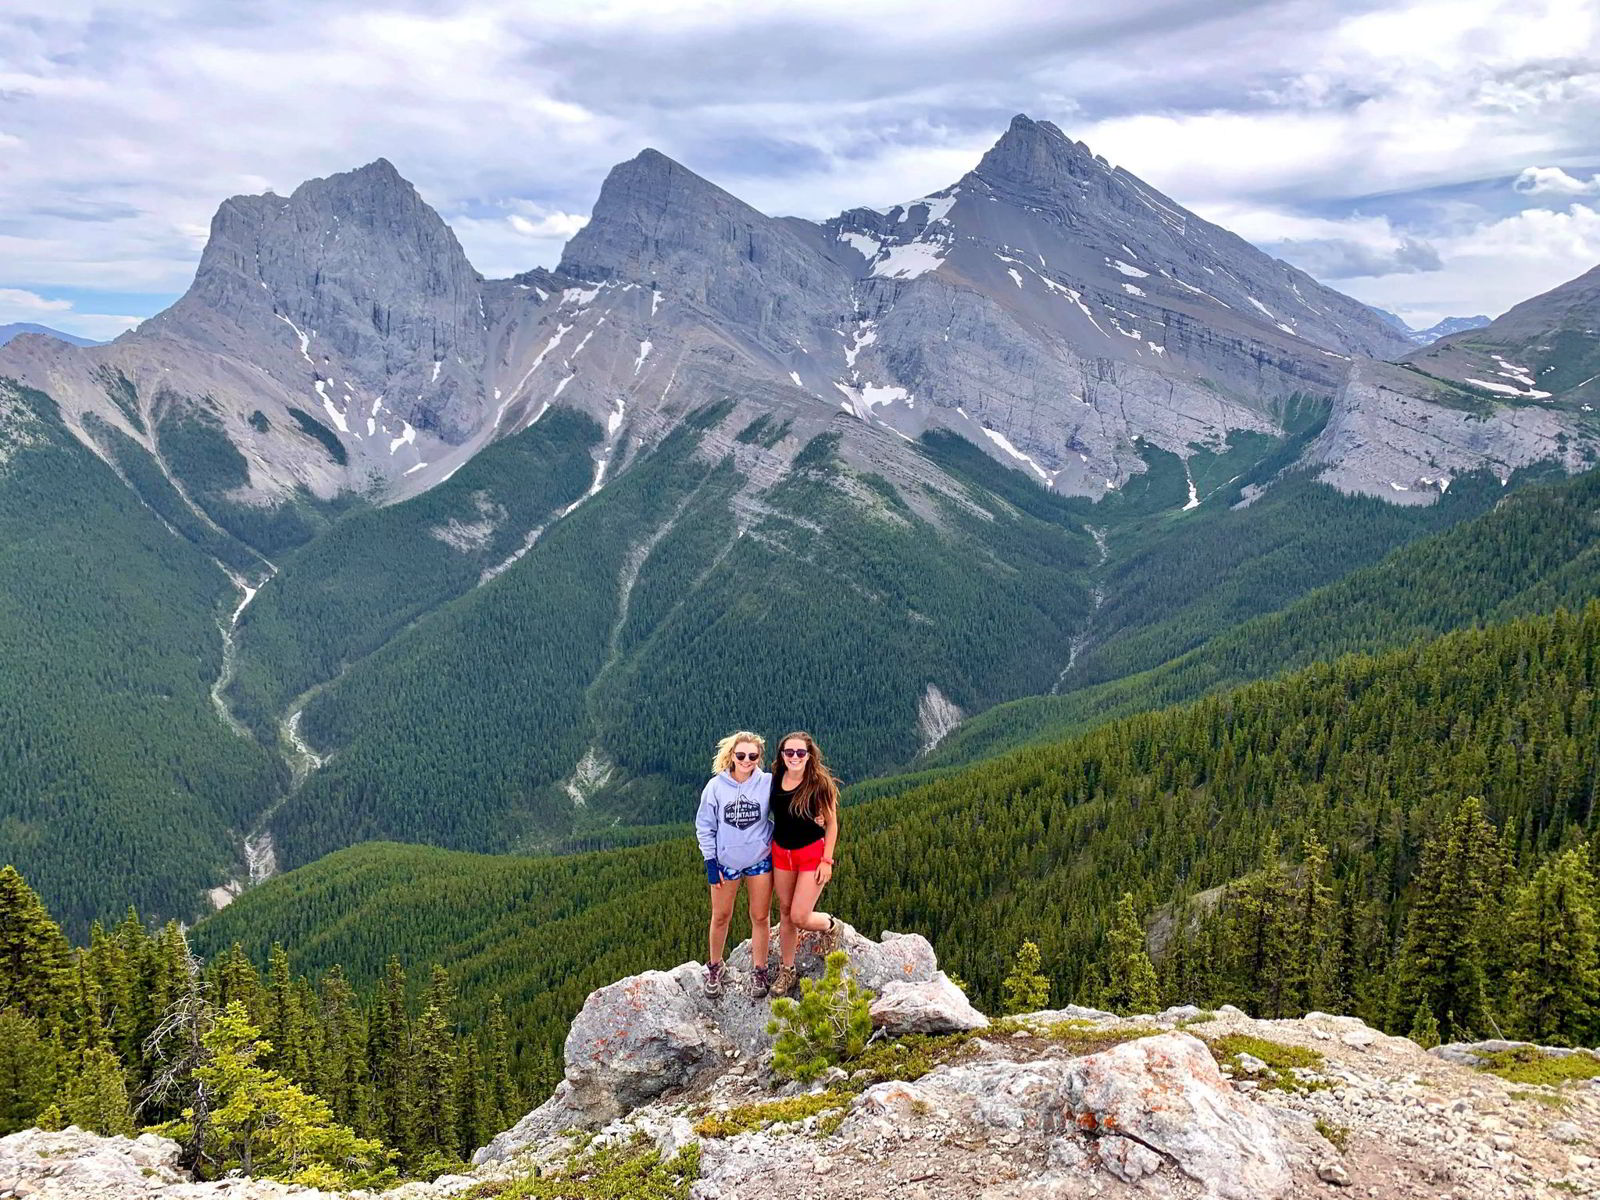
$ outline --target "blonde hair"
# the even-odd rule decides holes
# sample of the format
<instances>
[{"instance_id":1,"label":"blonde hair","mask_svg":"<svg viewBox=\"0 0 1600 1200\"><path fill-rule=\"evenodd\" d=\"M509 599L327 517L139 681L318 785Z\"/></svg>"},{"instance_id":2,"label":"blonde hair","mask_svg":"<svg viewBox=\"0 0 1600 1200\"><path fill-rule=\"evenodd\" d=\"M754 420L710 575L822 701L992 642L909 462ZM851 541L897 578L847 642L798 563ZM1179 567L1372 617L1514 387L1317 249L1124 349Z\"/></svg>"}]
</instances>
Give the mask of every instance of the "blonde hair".
<instances>
[{"instance_id":1,"label":"blonde hair","mask_svg":"<svg viewBox=\"0 0 1600 1200\"><path fill-rule=\"evenodd\" d=\"M736 731L718 741L712 764L713 773L718 774L731 771L733 764L733 753L736 745L747 742L752 743L757 747L758 752L764 755L766 741L758 734L747 731Z\"/></svg>"}]
</instances>

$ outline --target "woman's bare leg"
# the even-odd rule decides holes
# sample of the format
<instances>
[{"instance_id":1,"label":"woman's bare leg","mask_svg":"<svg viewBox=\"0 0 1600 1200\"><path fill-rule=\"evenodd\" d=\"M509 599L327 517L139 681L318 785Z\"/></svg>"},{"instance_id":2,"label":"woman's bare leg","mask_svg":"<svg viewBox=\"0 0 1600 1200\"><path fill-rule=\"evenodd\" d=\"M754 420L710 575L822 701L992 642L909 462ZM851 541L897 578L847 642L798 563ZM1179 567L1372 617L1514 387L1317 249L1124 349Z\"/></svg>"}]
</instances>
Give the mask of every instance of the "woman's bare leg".
<instances>
[{"instance_id":1,"label":"woman's bare leg","mask_svg":"<svg viewBox=\"0 0 1600 1200\"><path fill-rule=\"evenodd\" d=\"M790 908L799 872L774 869L773 874L774 884L777 895L780 926L780 962L785 965L793 965L798 941L798 931L790 919Z\"/></svg>"},{"instance_id":2,"label":"woman's bare leg","mask_svg":"<svg viewBox=\"0 0 1600 1200\"><path fill-rule=\"evenodd\" d=\"M709 953L708 964L722 961L725 944L731 923L740 881L736 879L708 887L711 894L711 915L709 931Z\"/></svg>"},{"instance_id":3,"label":"woman's bare leg","mask_svg":"<svg viewBox=\"0 0 1600 1200\"><path fill-rule=\"evenodd\" d=\"M756 968L766 967L770 950L770 922L773 893L773 876L771 872L746 878L748 911L751 924L752 966Z\"/></svg>"},{"instance_id":4,"label":"woman's bare leg","mask_svg":"<svg viewBox=\"0 0 1600 1200\"><path fill-rule=\"evenodd\" d=\"M798 931L822 932L830 928L831 920L827 914L816 911L815 906L824 887L817 882L815 869L794 872L796 878L789 908L789 919L793 928Z\"/></svg>"}]
</instances>

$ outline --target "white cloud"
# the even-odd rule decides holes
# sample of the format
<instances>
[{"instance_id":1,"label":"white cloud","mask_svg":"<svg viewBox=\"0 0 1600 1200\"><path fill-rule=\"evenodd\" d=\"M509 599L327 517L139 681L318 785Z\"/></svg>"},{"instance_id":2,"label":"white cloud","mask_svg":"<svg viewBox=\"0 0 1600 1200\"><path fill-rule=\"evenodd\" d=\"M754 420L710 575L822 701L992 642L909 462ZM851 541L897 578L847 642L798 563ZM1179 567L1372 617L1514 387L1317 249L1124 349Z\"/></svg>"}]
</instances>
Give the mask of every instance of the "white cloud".
<instances>
[{"instance_id":1,"label":"white cloud","mask_svg":"<svg viewBox=\"0 0 1600 1200\"><path fill-rule=\"evenodd\" d=\"M1571 196L1600 194L1600 174L1593 175L1586 181L1572 176L1560 168L1546 167L1527 167L1512 184L1516 191L1529 195L1552 194Z\"/></svg>"},{"instance_id":2,"label":"white cloud","mask_svg":"<svg viewBox=\"0 0 1600 1200\"><path fill-rule=\"evenodd\" d=\"M73 307L70 301L58 299L49 299L27 290L8 288L0 288L0 310L38 313L69 310Z\"/></svg>"},{"instance_id":3,"label":"white cloud","mask_svg":"<svg viewBox=\"0 0 1600 1200\"><path fill-rule=\"evenodd\" d=\"M111 339L139 323L140 317L77 312L72 301L62 298L50 298L25 289L0 288L0 324L24 323L39 324L62 331L99 340Z\"/></svg>"},{"instance_id":4,"label":"white cloud","mask_svg":"<svg viewBox=\"0 0 1600 1200\"><path fill-rule=\"evenodd\" d=\"M579 6L544 0L445 0L430 6L329 0L221 7L198 0L12 2L0 17L0 286L48 293L53 285L160 294L185 287L213 210L230 193L278 190L385 155L454 226L476 267L493 276L553 264L611 165L652 144L765 211L820 217L850 206L898 203L950 183L972 166L1015 110L1045 117L1204 214L1240 213L1242 235L1269 244L1297 240L1338 270L1411 265L1412 274L1379 284L1429 289L1454 312L1494 306L1510 281L1542 278L1551 257L1532 244L1502 247L1521 261L1496 265L1468 252L1469 236L1507 218L1507 211L1447 209L1392 224L1362 211L1371 196L1518 177L1530 163L1600 163L1600 10L1589 0L1266 0L1245 4L1158 0L1072 6L1005 0L976 5L820 0L801 8L779 0L602 0ZM1509 206L1579 195L1545 174L1537 188L1501 189Z\"/></svg>"},{"instance_id":5,"label":"white cloud","mask_svg":"<svg viewBox=\"0 0 1600 1200\"><path fill-rule=\"evenodd\" d=\"M1339 286L1362 300L1405 316L1414 325L1425 325L1446 317L1481 312L1495 317L1521 301L1569 280L1600 261L1600 210L1575 202L1565 210L1531 209L1438 239L1437 245L1443 265L1439 272L1346 281Z\"/></svg>"}]
</instances>

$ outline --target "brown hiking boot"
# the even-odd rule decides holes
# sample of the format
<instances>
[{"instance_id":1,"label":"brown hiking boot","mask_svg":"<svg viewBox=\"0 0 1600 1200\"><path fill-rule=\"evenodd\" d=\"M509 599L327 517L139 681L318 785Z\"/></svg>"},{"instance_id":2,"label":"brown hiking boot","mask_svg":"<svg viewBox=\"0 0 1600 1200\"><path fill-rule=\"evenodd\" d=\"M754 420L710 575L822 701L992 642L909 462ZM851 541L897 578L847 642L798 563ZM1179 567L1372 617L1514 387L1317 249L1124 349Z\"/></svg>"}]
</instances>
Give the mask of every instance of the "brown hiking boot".
<instances>
[{"instance_id":1,"label":"brown hiking boot","mask_svg":"<svg viewBox=\"0 0 1600 1200\"><path fill-rule=\"evenodd\" d=\"M770 987L770 991L773 996L785 996L790 994L795 988L797 981L797 973L793 964L780 964L777 971L776 976Z\"/></svg>"},{"instance_id":2,"label":"brown hiking boot","mask_svg":"<svg viewBox=\"0 0 1600 1200\"><path fill-rule=\"evenodd\" d=\"M829 927L818 935L817 952L824 959L835 950L839 948L841 937L841 926L837 918L829 915Z\"/></svg>"}]
</instances>

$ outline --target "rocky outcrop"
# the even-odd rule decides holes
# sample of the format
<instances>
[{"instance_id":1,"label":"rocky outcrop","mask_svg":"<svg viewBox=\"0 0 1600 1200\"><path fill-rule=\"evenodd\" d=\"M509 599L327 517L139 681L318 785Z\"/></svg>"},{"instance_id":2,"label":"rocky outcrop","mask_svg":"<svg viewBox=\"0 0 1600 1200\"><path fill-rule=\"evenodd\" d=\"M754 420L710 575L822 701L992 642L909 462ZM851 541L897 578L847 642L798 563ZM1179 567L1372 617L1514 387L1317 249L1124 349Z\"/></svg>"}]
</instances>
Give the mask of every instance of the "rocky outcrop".
<instances>
[{"instance_id":1,"label":"rocky outcrop","mask_svg":"<svg viewBox=\"0 0 1600 1200\"><path fill-rule=\"evenodd\" d=\"M1570 472L1586 469L1595 444L1576 434L1568 414L1534 404L1502 405L1488 398L1470 399L1412 371L1380 363L1356 363L1335 399L1331 415L1320 436L1307 448L1304 463L1321 468L1320 478L1342 490L1379 495L1400 504L1427 504L1437 499L1459 473L1487 468L1504 481L1517 469L1553 460Z\"/></svg>"},{"instance_id":2,"label":"rocky outcrop","mask_svg":"<svg viewBox=\"0 0 1600 1200\"><path fill-rule=\"evenodd\" d=\"M649 971L596 990L587 999L570 1030L564 1047L565 1077L549 1100L476 1154L475 1163L505 1159L566 1128L594 1129L662 1096L726 1073L757 1079L765 1071L773 1040L768 1031L770 1002L752 998L746 990L751 963L748 941L727 956L729 979L721 996L714 1000L703 994L703 965L689 961L669 971ZM876 942L843 925L839 946L850 955L851 969L859 985L875 992L942 979L930 944L920 936L886 932ZM795 966L803 978L820 978L824 965L812 937L803 937ZM901 1006L902 1020L924 1020L909 1001ZM946 980L937 1000L948 1009L954 987Z\"/></svg>"},{"instance_id":3,"label":"rocky outcrop","mask_svg":"<svg viewBox=\"0 0 1600 1200\"><path fill-rule=\"evenodd\" d=\"M941 971L931 980L923 982L890 981L870 1004L873 1026L892 1036L911 1034L940 1034L971 1031L989 1027L989 1020L971 1005L964 993Z\"/></svg>"},{"instance_id":4,"label":"rocky outcrop","mask_svg":"<svg viewBox=\"0 0 1600 1200\"><path fill-rule=\"evenodd\" d=\"M700 1167L688 1190L693 1200L767 1200L776 1188L813 1200L891 1196L908 1200L1233 1200L1308 1200L1344 1187L1373 1200L1449 1195L1454 1200L1503 1200L1600 1192L1600 1105L1587 1082L1555 1088L1509 1082L1456 1061L1458 1046L1432 1054L1347 1016L1313 1013L1295 1020L1257 1021L1226 1005L1214 1013L1186 1006L1127 1019L1081 1007L1028 1014L972 1035L922 1043L898 1074L892 1044L867 1079L836 1070L805 1093L795 1084L778 1087L753 1062L712 1056L677 1066L679 1086L626 1109L596 1126L592 1115L546 1103L544 1125L525 1121L468 1175L411 1183L384 1194L394 1200L441 1200L497 1182L562 1171L575 1145L563 1132L578 1125L592 1132L591 1150L653 1148L663 1163L698 1142ZM324 1193L263 1181L189 1182L177 1165L178 1146L159 1137L103 1138L71 1129L63 1133L24 1132L0 1140L0 1200L276 1200L291 1195L318 1200ZM637 1002L636 1023L674 1012L681 1023L689 1008L660 983L678 972L656 972L597 991L590 1003L617 1018ZM921 939L850 940L888 992L894 972L925 964ZM1296 1068L1290 1088L1271 1086L1267 1066L1239 1044L1267 1054L1293 1047L1314 1066ZM593 1086L606 1043L581 1036ZM796 1107L786 1117L750 1118L780 1098ZM622 1045L643 1046L649 1032L616 1025ZM632 1072L634 1097L649 1092Z\"/></svg>"}]
</instances>

